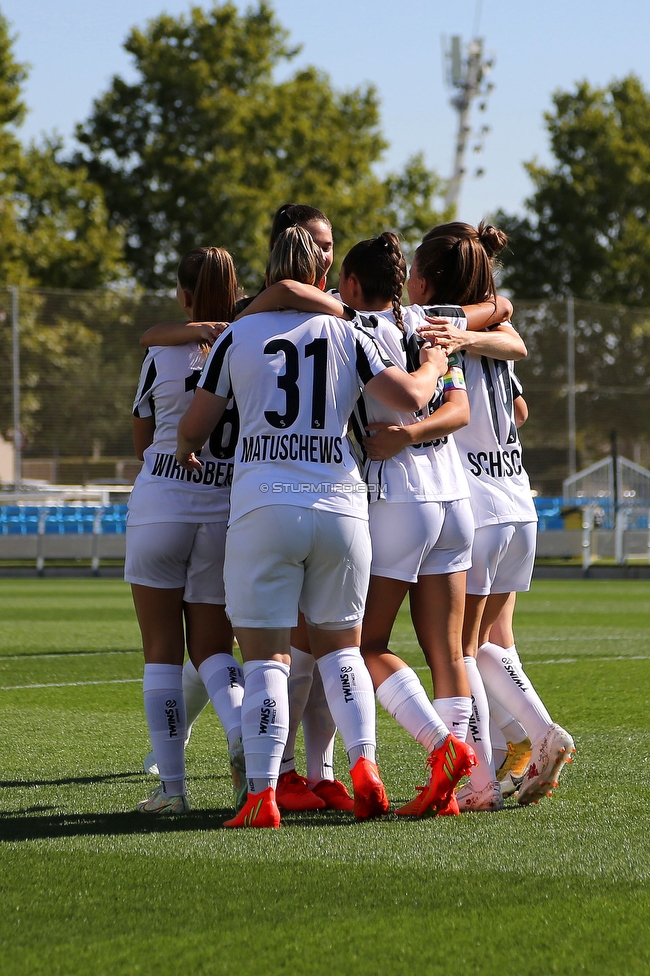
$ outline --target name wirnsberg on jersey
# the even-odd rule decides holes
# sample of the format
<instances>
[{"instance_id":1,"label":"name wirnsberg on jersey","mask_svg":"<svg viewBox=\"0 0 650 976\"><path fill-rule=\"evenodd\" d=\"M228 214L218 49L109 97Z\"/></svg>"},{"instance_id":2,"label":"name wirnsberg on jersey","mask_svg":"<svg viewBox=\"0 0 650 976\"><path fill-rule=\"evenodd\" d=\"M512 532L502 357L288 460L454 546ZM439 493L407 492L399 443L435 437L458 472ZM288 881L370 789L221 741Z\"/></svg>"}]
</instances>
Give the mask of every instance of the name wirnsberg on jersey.
<instances>
[{"instance_id":1,"label":"name wirnsberg on jersey","mask_svg":"<svg viewBox=\"0 0 650 976\"><path fill-rule=\"evenodd\" d=\"M243 437L241 444L241 462L286 460L310 462L316 464L334 463L339 464L343 461L342 440L341 436L311 435L293 433L280 435L259 435Z\"/></svg>"},{"instance_id":2,"label":"name wirnsberg on jersey","mask_svg":"<svg viewBox=\"0 0 650 976\"><path fill-rule=\"evenodd\" d=\"M471 473L478 478L485 474L497 478L504 478L522 474L521 452L518 448L510 451L505 450L473 453L467 453Z\"/></svg>"},{"instance_id":3,"label":"name wirnsberg on jersey","mask_svg":"<svg viewBox=\"0 0 650 976\"><path fill-rule=\"evenodd\" d=\"M232 486L233 468L233 462L218 462L207 460L202 462L203 466L200 471L187 471L180 466L173 454L157 453L152 468L152 476L196 483L217 488L223 488Z\"/></svg>"}]
</instances>

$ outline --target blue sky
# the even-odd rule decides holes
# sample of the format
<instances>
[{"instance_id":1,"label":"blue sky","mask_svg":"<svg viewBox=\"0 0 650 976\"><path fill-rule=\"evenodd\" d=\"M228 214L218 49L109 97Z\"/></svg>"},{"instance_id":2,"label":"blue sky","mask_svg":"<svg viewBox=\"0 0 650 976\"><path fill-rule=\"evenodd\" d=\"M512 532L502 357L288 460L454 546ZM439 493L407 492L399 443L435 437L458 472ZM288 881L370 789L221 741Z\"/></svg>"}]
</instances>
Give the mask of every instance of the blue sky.
<instances>
[{"instance_id":1,"label":"blue sky","mask_svg":"<svg viewBox=\"0 0 650 976\"><path fill-rule=\"evenodd\" d=\"M422 150L428 164L444 176L450 175L456 121L443 80L441 35L461 34L468 41L479 13L479 33L497 61L491 77L495 85L484 116L473 115L472 122L491 126L482 156L470 158L468 170L482 165L486 176L464 182L458 217L474 223L499 207L518 212L531 187L521 163L529 159L550 160L542 117L556 88L572 88L580 78L601 86L634 70L650 88L650 5L642 0L619 0L615 5L599 0L550 0L543 4L517 0L482 0L477 11L477 0L365 0L330 0L324 5L302 0L274 0L277 16L303 50L289 70L310 62L328 73L336 88L349 88L371 81L381 95L383 131L390 145L381 169L398 169L410 154ZM189 10L189 0L0 0L0 8L17 38L15 49L18 59L32 64L25 97L31 111L21 133L26 140L54 130L70 142L75 124L89 115L93 99L106 89L114 73L132 80L134 71L121 45L131 26L140 25L164 10L175 15Z\"/></svg>"}]
</instances>

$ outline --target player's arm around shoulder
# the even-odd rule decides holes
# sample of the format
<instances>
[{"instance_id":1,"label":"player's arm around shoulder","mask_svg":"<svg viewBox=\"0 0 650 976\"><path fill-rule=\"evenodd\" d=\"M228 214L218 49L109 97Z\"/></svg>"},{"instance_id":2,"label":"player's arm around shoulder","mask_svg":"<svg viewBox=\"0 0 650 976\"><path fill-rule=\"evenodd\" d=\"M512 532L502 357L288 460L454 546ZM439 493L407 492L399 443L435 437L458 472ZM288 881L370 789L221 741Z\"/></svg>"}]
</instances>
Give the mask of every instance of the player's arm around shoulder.
<instances>
[{"instance_id":1,"label":"player's arm around shoulder","mask_svg":"<svg viewBox=\"0 0 650 976\"><path fill-rule=\"evenodd\" d=\"M440 377L446 375L448 362L446 351L440 346L435 346L425 343L420 350L420 368L411 374L394 365L388 366L366 383L366 389L370 395L392 409L413 413L424 407L433 396Z\"/></svg>"}]
</instances>

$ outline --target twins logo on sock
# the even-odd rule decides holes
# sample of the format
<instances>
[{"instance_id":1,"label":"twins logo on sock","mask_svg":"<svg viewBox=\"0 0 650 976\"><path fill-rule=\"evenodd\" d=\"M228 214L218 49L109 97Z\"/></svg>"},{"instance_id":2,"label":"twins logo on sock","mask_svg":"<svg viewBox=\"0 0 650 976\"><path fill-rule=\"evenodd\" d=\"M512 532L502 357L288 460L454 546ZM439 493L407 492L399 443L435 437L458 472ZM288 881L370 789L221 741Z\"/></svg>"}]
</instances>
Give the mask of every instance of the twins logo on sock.
<instances>
[{"instance_id":1,"label":"twins logo on sock","mask_svg":"<svg viewBox=\"0 0 650 976\"><path fill-rule=\"evenodd\" d=\"M259 734L263 735L268 733L268 728L271 723L275 723L276 717L276 699L268 698L263 701L260 716Z\"/></svg>"},{"instance_id":2,"label":"twins logo on sock","mask_svg":"<svg viewBox=\"0 0 650 976\"><path fill-rule=\"evenodd\" d=\"M354 701L353 692L353 687L356 683L353 667L341 667L340 672L340 677L341 685L345 702L349 703Z\"/></svg>"}]
</instances>

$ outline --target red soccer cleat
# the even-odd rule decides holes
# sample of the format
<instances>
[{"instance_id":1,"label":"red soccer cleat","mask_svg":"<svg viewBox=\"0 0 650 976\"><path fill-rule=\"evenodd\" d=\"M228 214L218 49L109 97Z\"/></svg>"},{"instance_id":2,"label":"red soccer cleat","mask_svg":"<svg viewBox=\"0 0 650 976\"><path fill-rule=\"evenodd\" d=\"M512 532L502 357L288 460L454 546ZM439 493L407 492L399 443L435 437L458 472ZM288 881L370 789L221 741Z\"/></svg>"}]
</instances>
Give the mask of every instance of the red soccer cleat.
<instances>
[{"instance_id":1,"label":"red soccer cleat","mask_svg":"<svg viewBox=\"0 0 650 976\"><path fill-rule=\"evenodd\" d=\"M363 820L379 817L388 812L390 806L388 798L376 764L366 758L360 757L350 772L354 790L354 814L356 819Z\"/></svg>"},{"instance_id":2,"label":"red soccer cleat","mask_svg":"<svg viewBox=\"0 0 650 976\"><path fill-rule=\"evenodd\" d=\"M235 818L224 822L224 827L231 828L241 828L245 827L260 828L279 828L281 820L280 812L276 802L275 791L271 786L257 794L249 793L245 804Z\"/></svg>"},{"instance_id":3,"label":"red soccer cleat","mask_svg":"<svg viewBox=\"0 0 650 976\"><path fill-rule=\"evenodd\" d=\"M461 813L458 801L455 793L452 793L446 805L438 810L438 816L443 816L447 815L460 816Z\"/></svg>"},{"instance_id":4,"label":"red soccer cleat","mask_svg":"<svg viewBox=\"0 0 650 976\"><path fill-rule=\"evenodd\" d=\"M313 793L325 802L326 809L339 810L349 812L354 811L354 801L343 783L337 780L322 780L311 788Z\"/></svg>"},{"instance_id":5,"label":"red soccer cleat","mask_svg":"<svg viewBox=\"0 0 650 976\"><path fill-rule=\"evenodd\" d=\"M422 810L422 804L423 796L427 791L427 786L416 786L417 796L401 807L393 811L400 816L411 816L415 817L436 816L436 810L430 806Z\"/></svg>"},{"instance_id":6,"label":"red soccer cleat","mask_svg":"<svg viewBox=\"0 0 650 976\"><path fill-rule=\"evenodd\" d=\"M276 799L278 807L285 812L305 812L323 809L327 806L326 800L313 792L309 787L307 779L297 774L293 769L279 776L276 792Z\"/></svg>"},{"instance_id":7,"label":"red soccer cleat","mask_svg":"<svg viewBox=\"0 0 650 976\"><path fill-rule=\"evenodd\" d=\"M455 787L463 776L469 774L471 768L478 763L473 749L450 733L444 743L432 752L427 761L431 771L429 782L421 800L423 811L432 806L439 811L447 806L452 795Z\"/></svg>"},{"instance_id":8,"label":"red soccer cleat","mask_svg":"<svg viewBox=\"0 0 650 976\"><path fill-rule=\"evenodd\" d=\"M470 768L477 764L473 749L450 734L442 745L432 752L426 762L432 769L427 787L417 787L418 795L412 800L394 812L399 815L420 817L440 815L457 815L461 812L453 791L461 777L469 773Z\"/></svg>"}]
</instances>

